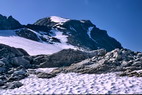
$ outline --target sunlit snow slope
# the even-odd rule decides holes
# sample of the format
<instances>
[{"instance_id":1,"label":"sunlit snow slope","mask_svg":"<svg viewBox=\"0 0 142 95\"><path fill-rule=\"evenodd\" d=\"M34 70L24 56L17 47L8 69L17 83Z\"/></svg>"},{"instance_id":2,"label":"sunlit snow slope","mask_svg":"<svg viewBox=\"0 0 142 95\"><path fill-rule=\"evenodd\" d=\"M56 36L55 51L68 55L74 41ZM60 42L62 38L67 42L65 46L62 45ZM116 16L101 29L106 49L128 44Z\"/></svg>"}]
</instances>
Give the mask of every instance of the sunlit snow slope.
<instances>
[{"instance_id":1,"label":"sunlit snow slope","mask_svg":"<svg viewBox=\"0 0 142 95\"><path fill-rule=\"evenodd\" d=\"M20 48L24 49L25 50L31 55L46 54L51 54L59 51L63 49L71 48L75 48L74 47L65 43L58 43L50 44L43 42L39 42L30 40L22 37L16 36L15 31L13 30L0 30L0 43L8 45L13 47ZM61 34L60 36L62 36Z\"/></svg>"}]
</instances>

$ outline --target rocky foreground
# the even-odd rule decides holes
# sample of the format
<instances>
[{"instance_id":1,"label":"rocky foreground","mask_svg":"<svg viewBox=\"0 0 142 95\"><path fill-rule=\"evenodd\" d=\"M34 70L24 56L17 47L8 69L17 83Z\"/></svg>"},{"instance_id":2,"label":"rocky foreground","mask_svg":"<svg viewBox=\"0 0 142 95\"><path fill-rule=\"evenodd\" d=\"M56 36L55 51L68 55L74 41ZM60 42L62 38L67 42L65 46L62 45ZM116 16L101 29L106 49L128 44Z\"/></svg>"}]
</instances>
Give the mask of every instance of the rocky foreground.
<instances>
[{"instance_id":1,"label":"rocky foreground","mask_svg":"<svg viewBox=\"0 0 142 95\"><path fill-rule=\"evenodd\" d=\"M59 73L67 73L72 72L86 74L98 74L114 72L123 72L119 75L122 76L134 76L141 77L142 75L142 70L141 72L142 66L142 53L140 52L134 52L130 50L126 49L116 49L110 52L106 52L105 50L96 50L98 51L94 52L95 56L91 58L86 59L80 62L71 64L70 66L65 67L61 67L54 70L51 73L47 74L43 73L39 73L38 76L42 78L50 78L52 75L53 77Z\"/></svg>"},{"instance_id":2,"label":"rocky foreground","mask_svg":"<svg viewBox=\"0 0 142 95\"><path fill-rule=\"evenodd\" d=\"M22 49L10 47L6 45L2 44L0 44L0 88L3 89L12 89L20 87L24 84L18 81L27 77L31 74L35 75L39 78L46 78L48 79L57 76L61 73L72 73L70 72L85 74L100 74L107 73L122 72L118 74L120 75L118 76L132 76L141 77L142 75L142 53L140 52L136 52L126 49L116 49L110 52L106 52L106 50L100 49L101 50L87 51L82 51L69 49L67 50L63 50L57 53L55 53L51 55L44 55L30 56L27 52ZM38 68L48 68L54 67L58 67L49 73L45 72L35 72L34 68L35 69ZM30 70L28 69L32 69L34 70Z\"/></svg>"}]
</instances>

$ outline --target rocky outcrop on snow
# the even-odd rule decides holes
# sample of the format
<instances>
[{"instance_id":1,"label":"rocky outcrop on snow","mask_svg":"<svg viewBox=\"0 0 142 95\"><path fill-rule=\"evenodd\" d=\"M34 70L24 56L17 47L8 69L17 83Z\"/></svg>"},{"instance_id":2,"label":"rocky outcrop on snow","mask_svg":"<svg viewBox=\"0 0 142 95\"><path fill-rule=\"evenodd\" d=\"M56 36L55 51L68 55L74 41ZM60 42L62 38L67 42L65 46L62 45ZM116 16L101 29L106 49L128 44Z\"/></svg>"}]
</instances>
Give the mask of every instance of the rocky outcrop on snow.
<instances>
[{"instance_id":1,"label":"rocky outcrop on snow","mask_svg":"<svg viewBox=\"0 0 142 95\"><path fill-rule=\"evenodd\" d=\"M40 41L40 38L36 35L37 34L32 31L32 30L25 28L17 30L16 29L16 34L21 37L22 37L32 40L36 41Z\"/></svg>"},{"instance_id":2,"label":"rocky outcrop on snow","mask_svg":"<svg viewBox=\"0 0 142 95\"><path fill-rule=\"evenodd\" d=\"M0 14L0 30L6 30L15 29L23 27L22 26L18 21L11 16L7 17Z\"/></svg>"},{"instance_id":3,"label":"rocky outcrop on snow","mask_svg":"<svg viewBox=\"0 0 142 95\"><path fill-rule=\"evenodd\" d=\"M84 51L75 50L71 49L67 49L63 50L59 52L55 53L51 55L38 55L33 57L33 59L32 63L35 64L39 65L39 67L43 68L52 67L56 67L69 66L74 63L76 63L86 59L90 58L94 56L102 55L106 53L106 50L103 49L91 51L90 52Z\"/></svg>"},{"instance_id":4,"label":"rocky outcrop on snow","mask_svg":"<svg viewBox=\"0 0 142 95\"><path fill-rule=\"evenodd\" d=\"M103 53L103 55L94 56L94 57L81 61L82 62L72 64L71 66L58 68L54 70L49 74L51 74L55 75L62 72L63 73L73 72L85 74L85 73L90 74L98 74L112 72L122 72L124 73L120 74L122 76L127 75L134 76L134 72L136 76L141 76L141 73L137 73L137 74L133 71L136 70L141 70L142 68L142 53L140 52L134 52L130 50L126 49L116 49L112 51L111 52Z\"/></svg>"}]
</instances>

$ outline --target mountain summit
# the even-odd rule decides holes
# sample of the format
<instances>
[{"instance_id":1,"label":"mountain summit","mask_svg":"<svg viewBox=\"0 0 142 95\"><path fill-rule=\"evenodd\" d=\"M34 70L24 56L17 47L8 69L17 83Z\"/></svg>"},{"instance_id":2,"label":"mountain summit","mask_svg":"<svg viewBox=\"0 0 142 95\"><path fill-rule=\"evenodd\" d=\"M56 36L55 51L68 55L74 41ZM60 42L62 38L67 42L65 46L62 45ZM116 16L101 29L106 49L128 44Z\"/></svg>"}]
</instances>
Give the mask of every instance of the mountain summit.
<instances>
[{"instance_id":1,"label":"mountain summit","mask_svg":"<svg viewBox=\"0 0 142 95\"><path fill-rule=\"evenodd\" d=\"M50 34L55 34L60 32L61 33L66 36L67 36L67 43L72 45L75 46L83 48L92 50L102 48L107 49L105 50L110 51L116 48L122 48L121 44L116 40L108 35L107 32L108 31L102 30L98 28L89 20L77 20L67 19L55 16L50 16L52 17L43 18L37 21L33 24L31 25L27 25L27 27L32 29L38 32L39 31L43 31L43 29L45 29L44 32L46 32L48 36L53 37L59 41L60 43L60 39Z\"/></svg>"}]
</instances>

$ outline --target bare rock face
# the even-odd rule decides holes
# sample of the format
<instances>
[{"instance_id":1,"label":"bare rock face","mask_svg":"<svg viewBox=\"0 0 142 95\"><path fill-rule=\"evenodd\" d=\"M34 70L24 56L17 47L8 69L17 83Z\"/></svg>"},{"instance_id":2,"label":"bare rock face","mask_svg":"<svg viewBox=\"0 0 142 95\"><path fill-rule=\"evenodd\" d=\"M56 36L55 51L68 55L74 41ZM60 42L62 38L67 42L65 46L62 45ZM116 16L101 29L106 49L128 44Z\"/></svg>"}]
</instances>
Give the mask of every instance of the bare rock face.
<instances>
[{"instance_id":1,"label":"bare rock face","mask_svg":"<svg viewBox=\"0 0 142 95\"><path fill-rule=\"evenodd\" d=\"M36 41L40 41L40 38L36 35L37 34L32 31L32 30L24 28L23 29L17 30L16 33L18 36L26 38L32 40Z\"/></svg>"}]
</instances>

